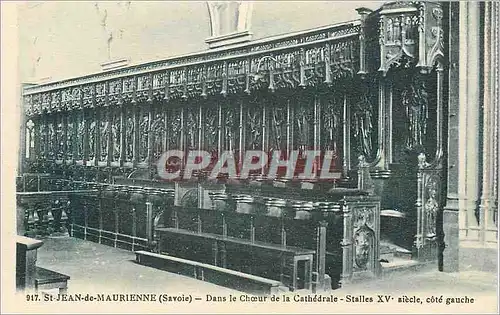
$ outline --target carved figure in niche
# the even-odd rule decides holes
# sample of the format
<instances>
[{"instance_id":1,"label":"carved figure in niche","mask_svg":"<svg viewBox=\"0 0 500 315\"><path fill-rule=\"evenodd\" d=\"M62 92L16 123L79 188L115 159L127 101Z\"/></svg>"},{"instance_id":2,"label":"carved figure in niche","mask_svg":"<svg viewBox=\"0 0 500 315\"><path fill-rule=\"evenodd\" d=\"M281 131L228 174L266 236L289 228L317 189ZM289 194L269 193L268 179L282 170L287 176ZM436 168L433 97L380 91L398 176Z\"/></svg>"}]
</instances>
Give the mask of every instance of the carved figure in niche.
<instances>
[{"instance_id":1,"label":"carved figure in niche","mask_svg":"<svg viewBox=\"0 0 500 315\"><path fill-rule=\"evenodd\" d=\"M372 104L369 99L368 93L364 93L361 98L356 104L353 112L354 118L354 137L357 143L357 148L361 154L368 157L371 156L373 148L372 145L373 119L373 114L372 112L373 108Z\"/></svg>"},{"instance_id":2,"label":"carved figure in niche","mask_svg":"<svg viewBox=\"0 0 500 315\"><path fill-rule=\"evenodd\" d=\"M39 125L40 143L40 152L42 156L46 153L47 139L47 128L45 124L43 123Z\"/></svg>"},{"instance_id":3,"label":"carved figure in niche","mask_svg":"<svg viewBox=\"0 0 500 315\"><path fill-rule=\"evenodd\" d=\"M48 153L50 157L54 156L55 148L57 141L53 123L49 123L48 126L48 144L49 151Z\"/></svg>"},{"instance_id":4,"label":"carved figure in niche","mask_svg":"<svg viewBox=\"0 0 500 315\"><path fill-rule=\"evenodd\" d=\"M324 119L324 136L325 134L324 141L326 150L331 150L337 152L337 141L339 138L340 114L337 109L341 108L332 102L329 102L326 106L323 119Z\"/></svg>"},{"instance_id":5,"label":"carved figure in niche","mask_svg":"<svg viewBox=\"0 0 500 315\"><path fill-rule=\"evenodd\" d=\"M205 148L210 149L208 150L213 149L218 145L216 144L217 138L217 133L216 118L217 116L212 113L208 112L207 111L205 118ZM224 128L226 129L228 128L227 123L227 116L226 119L226 124ZM230 115L230 113L227 114Z\"/></svg>"},{"instance_id":6,"label":"carved figure in niche","mask_svg":"<svg viewBox=\"0 0 500 315\"><path fill-rule=\"evenodd\" d=\"M140 127L140 132L139 134L141 138L141 141L139 142L140 150L140 157L143 161L147 159L148 153L148 144L149 124L149 116L147 115L143 115L141 120Z\"/></svg>"},{"instance_id":7,"label":"carved figure in niche","mask_svg":"<svg viewBox=\"0 0 500 315\"><path fill-rule=\"evenodd\" d=\"M84 122L82 118L80 118L81 116L78 118L77 137L77 153L78 159L82 159L83 155L83 150L85 127Z\"/></svg>"},{"instance_id":8,"label":"carved figure in niche","mask_svg":"<svg viewBox=\"0 0 500 315\"><path fill-rule=\"evenodd\" d=\"M260 119L256 116L258 116L258 113L252 113L248 112L248 118L250 130L249 129L250 135L250 140L249 144L251 149L255 149L258 147L261 134L261 132Z\"/></svg>"},{"instance_id":9,"label":"carved figure in niche","mask_svg":"<svg viewBox=\"0 0 500 315\"><path fill-rule=\"evenodd\" d=\"M195 115L191 112L189 112L188 115L186 125L186 134L187 138L186 139L186 144L188 149L194 149L196 145L196 128L197 124Z\"/></svg>"},{"instance_id":10,"label":"carved figure in niche","mask_svg":"<svg viewBox=\"0 0 500 315\"><path fill-rule=\"evenodd\" d=\"M407 127L406 129L407 135L405 143L406 148L410 150L422 147L426 133L428 114L428 93L426 90L426 86L424 81L416 77L412 84L404 88L401 94L401 103L405 110L407 121Z\"/></svg>"},{"instance_id":11,"label":"carved figure in niche","mask_svg":"<svg viewBox=\"0 0 500 315\"><path fill-rule=\"evenodd\" d=\"M157 113L153 122L151 128L153 132L153 157L154 159L158 159L161 155L163 152L163 134L165 130L164 125L164 119L162 114L158 113Z\"/></svg>"},{"instance_id":12,"label":"carved figure in niche","mask_svg":"<svg viewBox=\"0 0 500 315\"><path fill-rule=\"evenodd\" d=\"M73 134L74 130L73 123L68 123L67 127L66 144L66 153L67 159L72 159L73 157Z\"/></svg>"},{"instance_id":13,"label":"carved figure in niche","mask_svg":"<svg viewBox=\"0 0 500 315\"><path fill-rule=\"evenodd\" d=\"M226 148L229 150L233 150L235 145L235 141L234 126L235 125L234 118L234 113L231 109L230 111L228 111L225 117L225 128L224 126L226 141Z\"/></svg>"},{"instance_id":14,"label":"carved figure in niche","mask_svg":"<svg viewBox=\"0 0 500 315\"><path fill-rule=\"evenodd\" d=\"M111 127L112 127L111 131L112 135L112 156L115 161L119 159L120 155L120 132L119 117L115 115L115 118Z\"/></svg>"},{"instance_id":15,"label":"carved figure in niche","mask_svg":"<svg viewBox=\"0 0 500 315\"><path fill-rule=\"evenodd\" d=\"M275 143L274 147L277 151L281 148L282 140L282 130L285 119L283 114L284 110L283 108L274 108L272 117L273 121L274 137Z\"/></svg>"},{"instance_id":16,"label":"carved figure in niche","mask_svg":"<svg viewBox=\"0 0 500 315\"><path fill-rule=\"evenodd\" d=\"M63 125L61 121L59 121L56 128L56 139L57 141L55 142L57 155L57 159L62 159L64 154L64 142L63 129Z\"/></svg>"},{"instance_id":17,"label":"carved figure in niche","mask_svg":"<svg viewBox=\"0 0 500 315\"><path fill-rule=\"evenodd\" d=\"M310 118L307 112L306 113L307 109L302 107L298 107L300 108L297 108L295 119L296 123L296 129L297 145L298 143L300 149L304 149L307 144L309 136L308 132L309 130L309 118Z\"/></svg>"},{"instance_id":18,"label":"carved figure in niche","mask_svg":"<svg viewBox=\"0 0 500 315\"><path fill-rule=\"evenodd\" d=\"M92 121L89 126L89 134L88 138L89 146L89 158L92 159L95 157L95 151L96 147L95 138L95 134L96 122L94 121Z\"/></svg>"},{"instance_id":19,"label":"carved figure in niche","mask_svg":"<svg viewBox=\"0 0 500 315\"><path fill-rule=\"evenodd\" d=\"M109 122L107 121L101 121L100 136L100 149L101 159L105 161L108 155L108 144L109 126Z\"/></svg>"},{"instance_id":20,"label":"carved figure in niche","mask_svg":"<svg viewBox=\"0 0 500 315\"><path fill-rule=\"evenodd\" d=\"M171 132L172 130L172 135L169 139L169 149L178 149L179 147L179 141L181 128L182 124L181 120L180 115L179 113L172 113L173 118L174 117L170 122L171 126L172 124Z\"/></svg>"},{"instance_id":21,"label":"carved figure in niche","mask_svg":"<svg viewBox=\"0 0 500 315\"><path fill-rule=\"evenodd\" d=\"M126 123L126 153L127 161L131 161L133 158L133 154L134 150L133 149L133 145L134 125L134 121L132 117L128 117Z\"/></svg>"},{"instance_id":22,"label":"carved figure in niche","mask_svg":"<svg viewBox=\"0 0 500 315\"><path fill-rule=\"evenodd\" d=\"M436 221L438 209L439 205L438 206L437 196L438 192L437 191L437 185L434 180L430 180L427 186L427 190L428 198L424 206L427 226L427 237L432 238L436 236Z\"/></svg>"}]
</instances>

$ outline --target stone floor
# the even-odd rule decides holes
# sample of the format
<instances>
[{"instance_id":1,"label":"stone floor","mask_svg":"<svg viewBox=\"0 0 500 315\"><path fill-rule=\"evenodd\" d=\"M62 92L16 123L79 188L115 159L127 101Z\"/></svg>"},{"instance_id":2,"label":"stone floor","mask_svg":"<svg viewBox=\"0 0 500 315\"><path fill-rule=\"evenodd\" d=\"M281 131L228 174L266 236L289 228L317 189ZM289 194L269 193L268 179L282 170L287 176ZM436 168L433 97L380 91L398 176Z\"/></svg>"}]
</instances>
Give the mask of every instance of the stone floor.
<instances>
[{"instance_id":1,"label":"stone floor","mask_svg":"<svg viewBox=\"0 0 500 315\"><path fill-rule=\"evenodd\" d=\"M173 295L187 295L200 296L205 300L207 295L227 297L231 295L240 297L242 293L233 290L179 275L136 264L134 261L135 255L131 252L73 238L47 238L38 253L38 265L70 276L69 293L97 292L102 293L161 293ZM397 299L405 295L409 297L416 295L423 297L439 296L450 297L473 297L480 302L473 305L450 305L427 305L426 313L440 310L452 313L473 313L477 309L482 313L495 312L498 304L497 293L497 275L489 272L471 271L456 273L443 273L432 270L415 272L405 271L386 275L382 278L359 283L354 283L341 289L323 293L326 296L333 295L345 298L349 293L354 296L367 295L376 299L377 295L389 294ZM285 313L295 312L308 312L312 310L316 313L334 312L331 304L311 303L275 303ZM371 308L365 303L356 304L350 303L345 308L335 309L350 312L362 313L365 308L371 312L375 310L380 311L384 305L371 304ZM384 313L400 312L413 313L425 310L416 307L410 301L409 304L395 304L384 310ZM214 308L202 307L200 312L231 313L237 310L220 303ZM198 313L197 309L186 307L171 309L176 313L186 312ZM246 304L251 312L258 312L257 304ZM298 294L306 294L298 292L287 294L291 299ZM271 309L265 308L264 313ZM303 311L299 307L306 307ZM206 306L215 306L210 303Z\"/></svg>"},{"instance_id":2,"label":"stone floor","mask_svg":"<svg viewBox=\"0 0 500 315\"><path fill-rule=\"evenodd\" d=\"M135 256L132 252L74 238L53 238L44 240L44 244L38 251L37 265L71 276L68 289L72 292L135 292L139 291L151 293L160 292L182 292L199 293L210 292L231 293L236 291L209 283L144 266L135 263Z\"/></svg>"}]
</instances>

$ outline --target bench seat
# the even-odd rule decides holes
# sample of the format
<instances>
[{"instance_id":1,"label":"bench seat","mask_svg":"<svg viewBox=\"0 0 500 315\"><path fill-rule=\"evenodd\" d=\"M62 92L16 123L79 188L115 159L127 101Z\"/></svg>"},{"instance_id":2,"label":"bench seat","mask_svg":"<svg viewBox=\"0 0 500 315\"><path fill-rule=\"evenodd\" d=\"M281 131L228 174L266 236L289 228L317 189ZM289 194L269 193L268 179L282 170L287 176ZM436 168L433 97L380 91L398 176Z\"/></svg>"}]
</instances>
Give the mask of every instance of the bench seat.
<instances>
[{"instance_id":1,"label":"bench seat","mask_svg":"<svg viewBox=\"0 0 500 315\"><path fill-rule=\"evenodd\" d=\"M39 267L36 267L35 280L35 291L54 289L59 289L59 294L66 294L67 290L67 281L70 280L70 276L65 275L51 270Z\"/></svg>"},{"instance_id":2,"label":"bench seat","mask_svg":"<svg viewBox=\"0 0 500 315\"><path fill-rule=\"evenodd\" d=\"M285 287L278 281L269 279L221 267L203 263L181 258L160 254L144 251L135 251L137 263L180 274L223 286L232 288L244 292L255 294L275 294L289 290Z\"/></svg>"}]
</instances>

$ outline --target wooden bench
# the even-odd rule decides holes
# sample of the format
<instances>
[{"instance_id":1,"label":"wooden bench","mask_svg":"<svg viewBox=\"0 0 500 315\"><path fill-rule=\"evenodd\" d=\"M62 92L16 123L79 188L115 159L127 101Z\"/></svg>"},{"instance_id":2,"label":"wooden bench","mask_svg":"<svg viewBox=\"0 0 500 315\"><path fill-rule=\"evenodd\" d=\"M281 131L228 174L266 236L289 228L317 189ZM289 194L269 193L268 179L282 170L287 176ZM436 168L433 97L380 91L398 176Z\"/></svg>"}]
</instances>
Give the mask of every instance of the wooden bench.
<instances>
[{"instance_id":1,"label":"wooden bench","mask_svg":"<svg viewBox=\"0 0 500 315\"><path fill-rule=\"evenodd\" d=\"M277 294L284 291L288 291L288 288L284 287L279 281L272 280L265 278L236 271L212 265L181 258L144 251L136 251L136 260L139 264L153 267L191 277L226 287L249 293L258 294Z\"/></svg>"},{"instance_id":2,"label":"wooden bench","mask_svg":"<svg viewBox=\"0 0 500 315\"><path fill-rule=\"evenodd\" d=\"M241 257L244 251L253 258L267 254L267 257L272 257L280 267L281 271L279 275L280 282L294 290L301 289L312 290L312 269L314 250L300 248L289 246L285 246L264 242L246 240L239 238L201 232L199 233L187 230L174 228L157 228L157 232L160 236L160 249L167 249L167 253L177 256L182 256L186 251L182 248L180 252L174 247L164 245L171 244L178 244L184 240L189 240L190 244L202 243L202 248L209 249L208 258L202 258L203 254L198 253L199 258L191 252L190 256L182 257L188 259L202 259L207 263L225 268L229 265L228 261L237 256ZM180 242L173 242L169 241L177 238ZM303 283L299 286L299 278ZM166 242L163 240L162 236L166 238Z\"/></svg>"},{"instance_id":3,"label":"wooden bench","mask_svg":"<svg viewBox=\"0 0 500 315\"><path fill-rule=\"evenodd\" d=\"M67 282L70 278L69 276L50 270L40 267L36 267L35 280L35 291L47 290L52 289L59 289L59 294L67 294Z\"/></svg>"}]
</instances>

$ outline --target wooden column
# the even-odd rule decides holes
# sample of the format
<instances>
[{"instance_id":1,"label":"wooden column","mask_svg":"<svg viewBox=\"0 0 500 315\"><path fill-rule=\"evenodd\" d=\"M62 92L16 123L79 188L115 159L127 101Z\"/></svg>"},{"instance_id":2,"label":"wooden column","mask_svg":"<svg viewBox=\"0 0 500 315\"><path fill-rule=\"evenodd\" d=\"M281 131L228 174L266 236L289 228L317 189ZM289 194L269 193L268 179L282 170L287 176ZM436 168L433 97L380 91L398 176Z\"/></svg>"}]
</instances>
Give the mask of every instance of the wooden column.
<instances>
[{"instance_id":1,"label":"wooden column","mask_svg":"<svg viewBox=\"0 0 500 315\"><path fill-rule=\"evenodd\" d=\"M124 106L122 102L119 107L118 111L120 116L120 148L119 167L123 167L124 164L126 159L126 124L124 112Z\"/></svg>"},{"instance_id":2,"label":"wooden column","mask_svg":"<svg viewBox=\"0 0 500 315\"><path fill-rule=\"evenodd\" d=\"M325 276L326 266L326 237L328 222L324 221L320 221L317 228L317 284L316 291L326 290L331 288L326 288Z\"/></svg>"},{"instance_id":3,"label":"wooden column","mask_svg":"<svg viewBox=\"0 0 500 315\"><path fill-rule=\"evenodd\" d=\"M348 94L344 93L343 98L343 144L342 149L343 153L342 170L342 176L347 179L348 173L351 167L351 160L350 154L351 148L350 144L351 136L350 109L350 105L347 100L347 95Z\"/></svg>"}]
</instances>

